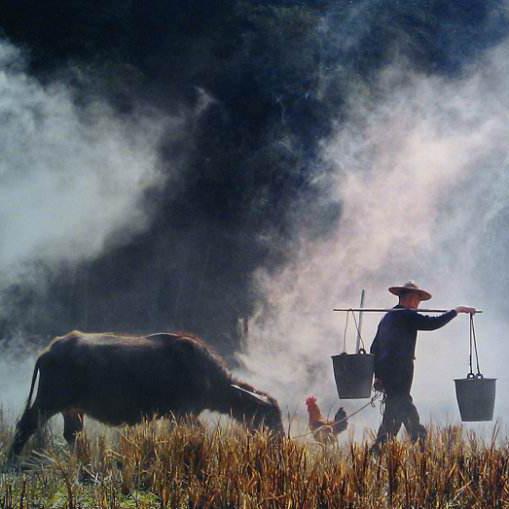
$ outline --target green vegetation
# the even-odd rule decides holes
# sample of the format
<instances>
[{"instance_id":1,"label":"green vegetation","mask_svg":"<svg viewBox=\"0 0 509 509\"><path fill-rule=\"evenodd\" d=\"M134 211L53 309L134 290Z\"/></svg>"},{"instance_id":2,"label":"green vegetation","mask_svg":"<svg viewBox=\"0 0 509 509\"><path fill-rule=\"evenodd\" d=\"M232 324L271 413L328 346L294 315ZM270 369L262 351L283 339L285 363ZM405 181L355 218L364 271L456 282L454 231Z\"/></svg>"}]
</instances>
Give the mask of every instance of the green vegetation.
<instances>
[{"instance_id":1,"label":"green vegetation","mask_svg":"<svg viewBox=\"0 0 509 509\"><path fill-rule=\"evenodd\" d=\"M389 442L379 456L369 455L368 442L351 442L338 446L324 448L314 443L285 439L279 442L263 432L250 435L236 425L206 429L190 424L173 424L168 421L155 421L117 430L104 430L79 438L75 452L70 454L57 436L49 440L47 450L24 458L22 473L7 473L0 476L0 505L1 509L46 507L59 508L314 508L502 508L509 507L509 446L506 440L486 442L456 426L432 429L427 445L422 449L405 441ZM6 449L12 430L3 424L0 430L0 461L4 463Z\"/></svg>"}]
</instances>

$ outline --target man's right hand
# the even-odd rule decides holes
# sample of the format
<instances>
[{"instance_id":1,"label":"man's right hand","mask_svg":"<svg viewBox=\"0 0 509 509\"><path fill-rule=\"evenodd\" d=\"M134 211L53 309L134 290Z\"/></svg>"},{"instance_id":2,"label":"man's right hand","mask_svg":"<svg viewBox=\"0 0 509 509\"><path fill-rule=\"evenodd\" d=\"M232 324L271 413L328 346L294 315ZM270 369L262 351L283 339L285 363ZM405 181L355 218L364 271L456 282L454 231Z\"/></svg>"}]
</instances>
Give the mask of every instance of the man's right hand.
<instances>
[{"instance_id":1,"label":"man's right hand","mask_svg":"<svg viewBox=\"0 0 509 509\"><path fill-rule=\"evenodd\" d=\"M458 313L473 314L477 312L476 308L472 307L462 306L460 306L455 308L455 311Z\"/></svg>"}]
</instances>

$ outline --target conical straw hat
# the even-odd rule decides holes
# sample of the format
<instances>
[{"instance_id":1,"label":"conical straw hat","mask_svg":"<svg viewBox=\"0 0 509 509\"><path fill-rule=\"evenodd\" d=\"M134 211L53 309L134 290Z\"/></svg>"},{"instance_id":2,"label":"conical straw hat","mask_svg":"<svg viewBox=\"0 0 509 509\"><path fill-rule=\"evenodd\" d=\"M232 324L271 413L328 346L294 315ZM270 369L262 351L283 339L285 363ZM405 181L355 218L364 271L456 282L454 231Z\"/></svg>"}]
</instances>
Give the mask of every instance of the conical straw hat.
<instances>
[{"instance_id":1,"label":"conical straw hat","mask_svg":"<svg viewBox=\"0 0 509 509\"><path fill-rule=\"evenodd\" d=\"M431 299L432 295L427 291L418 287L413 281L407 281L404 285L400 286L395 286L388 288L389 292L395 295L399 296L410 291L419 294L421 300L427 300Z\"/></svg>"}]
</instances>

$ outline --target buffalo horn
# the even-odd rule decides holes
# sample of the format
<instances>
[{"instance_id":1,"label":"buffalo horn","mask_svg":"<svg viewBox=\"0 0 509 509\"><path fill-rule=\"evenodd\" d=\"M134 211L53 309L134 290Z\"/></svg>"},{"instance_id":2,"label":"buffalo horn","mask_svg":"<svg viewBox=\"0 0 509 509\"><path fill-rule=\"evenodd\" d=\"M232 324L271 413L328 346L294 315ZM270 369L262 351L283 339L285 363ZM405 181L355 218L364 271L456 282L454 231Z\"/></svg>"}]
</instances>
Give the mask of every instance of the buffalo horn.
<instances>
[{"instance_id":1,"label":"buffalo horn","mask_svg":"<svg viewBox=\"0 0 509 509\"><path fill-rule=\"evenodd\" d=\"M231 387L255 399L259 402L263 404L268 406L272 406L271 402L264 396L253 392L234 384L231 384Z\"/></svg>"}]
</instances>

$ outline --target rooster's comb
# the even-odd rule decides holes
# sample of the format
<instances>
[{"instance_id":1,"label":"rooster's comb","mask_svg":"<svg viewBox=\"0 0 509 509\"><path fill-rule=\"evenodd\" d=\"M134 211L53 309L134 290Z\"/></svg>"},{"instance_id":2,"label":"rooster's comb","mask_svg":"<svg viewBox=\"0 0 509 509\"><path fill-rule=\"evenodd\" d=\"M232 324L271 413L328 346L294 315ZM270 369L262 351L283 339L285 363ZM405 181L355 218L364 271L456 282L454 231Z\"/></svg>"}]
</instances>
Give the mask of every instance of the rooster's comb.
<instances>
[{"instance_id":1,"label":"rooster's comb","mask_svg":"<svg viewBox=\"0 0 509 509\"><path fill-rule=\"evenodd\" d=\"M307 405L313 404L316 403L317 399L315 396L309 396L305 401Z\"/></svg>"}]
</instances>

